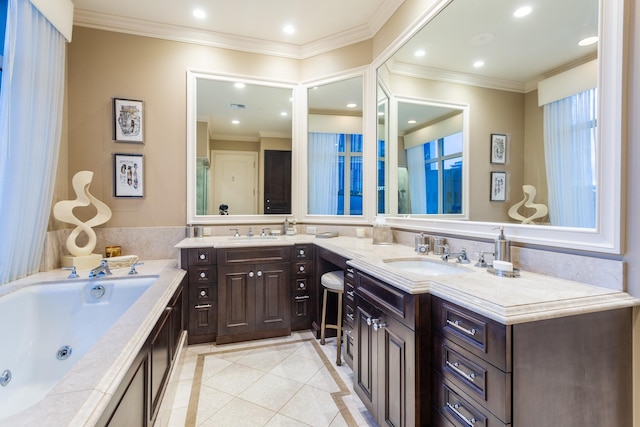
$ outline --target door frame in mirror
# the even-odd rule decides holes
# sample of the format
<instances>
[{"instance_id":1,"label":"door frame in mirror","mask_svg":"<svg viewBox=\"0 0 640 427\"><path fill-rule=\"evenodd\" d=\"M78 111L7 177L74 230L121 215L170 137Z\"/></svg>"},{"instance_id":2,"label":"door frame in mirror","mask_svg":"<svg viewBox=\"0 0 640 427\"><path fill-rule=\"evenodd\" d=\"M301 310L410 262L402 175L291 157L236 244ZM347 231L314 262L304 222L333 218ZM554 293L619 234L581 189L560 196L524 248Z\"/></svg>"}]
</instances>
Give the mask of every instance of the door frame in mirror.
<instances>
[{"instance_id":1,"label":"door frame in mirror","mask_svg":"<svg viewBox=\"0 0 640 427\"><path fill-rule=\"evenodd\" d=\"M187 151L186 167L187 181L187 195L186 200L187 224L241 224L262 223L267 224L282 223L286 217L295 217L295 211L287 215L234 215L230 216L222 215L196 215L196 187L195 183L196 167L197 97L197 79L207 79L232 82L241 81L247 84L251 84L284 88L292 91L292 159L296 150L295 141L299 139L299 127L296 100L300 97L295 94L301 90L299 85L294 82L278 81L238 75L230 75L187 69L187 121L186 125L187 131L186 139ZM292 196L294 191L296 179L295 174L296 168L292 163ZM296 209L292 199L292 211Z\"/></svg>"},{"instance_id":2,"label":"door frame in mirror","mask_svg":"<svg viewBox=\"0 0 640 427\"><path fill-rule=\"evenodd\" d=\"M525 244L613 254L622 254L622 179L623 173L622 168L623 132L624 97L623 92L625 35L628 30L625 24L625 0L600 0L598 56L599 89L598 148L599 162L597 166L598 182L596 228L588 229L503 223L388 217L387 222L396 227L427 231L434 233L465 236L488 239L495 238L495 227L505 226L505 232L513 241ZM374 71L379 69L396 51L453 0L442 0L433 4L416 22L415 26L406 30L378 56L371 65Z\"/></svg>"}]
</instances>

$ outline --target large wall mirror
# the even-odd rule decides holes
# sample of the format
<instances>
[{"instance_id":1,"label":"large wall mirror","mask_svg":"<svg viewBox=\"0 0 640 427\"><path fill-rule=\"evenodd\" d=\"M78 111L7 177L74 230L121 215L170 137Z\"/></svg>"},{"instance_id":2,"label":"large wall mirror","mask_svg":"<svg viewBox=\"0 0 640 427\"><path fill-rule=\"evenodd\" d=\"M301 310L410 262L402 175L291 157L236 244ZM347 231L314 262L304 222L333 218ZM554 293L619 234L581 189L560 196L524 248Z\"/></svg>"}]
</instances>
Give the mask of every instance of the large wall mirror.
<instances>
[{"instance_id":1,"label":"large wall mirror","mask_svg":"<svg viewBox=\"0 0 640 427\"><path fill-rule=\"evenodd\" d=\"M308 107L307 116L308 137L307 142L307 213L311 216L363 216L364 185L363 164L364 147L363 130L363 76L354 76L338 80L310 85L307 90Z\"/></svg>"},{"instance_id":2,"label":"large wall mirror","mask_svg":"<svg viewBox=\"0 0 640 427\"><path fill-rule=\"evenodd\" d=\"M287 215L292 213L292 155L293 85L245 80L199 73L188 73L188 115L190 122L188 128L188 169L189 183L188 212L189 222L195 222L228 218L236 221L244 217L249 219L258 215Z\"/></svg>"},{"instance_id":3,"label":"large wall mirror","mask_svg":"<svg viewBox=\"0 0 640 427\"><path fill-rule=\"evenodd\" d=\"M388 177L377 185L389 191L382 210L399 224L486 237L492 235L495 224L508 225L511 235L519 241L619 253L621 116L622 0L599 4L597 0L537 1L528 9L518 9L519 5L492 0L479 3L472 0L441 1L424 16L424 26L398 43L398 49L378 66L378 108L388 102L389 116L383 127L378 120L379 140L388 140ZM460 214L459 220L451 220L451 215ZM595 36L594 44L583 40Z\"/></svg>"}]
</instances>

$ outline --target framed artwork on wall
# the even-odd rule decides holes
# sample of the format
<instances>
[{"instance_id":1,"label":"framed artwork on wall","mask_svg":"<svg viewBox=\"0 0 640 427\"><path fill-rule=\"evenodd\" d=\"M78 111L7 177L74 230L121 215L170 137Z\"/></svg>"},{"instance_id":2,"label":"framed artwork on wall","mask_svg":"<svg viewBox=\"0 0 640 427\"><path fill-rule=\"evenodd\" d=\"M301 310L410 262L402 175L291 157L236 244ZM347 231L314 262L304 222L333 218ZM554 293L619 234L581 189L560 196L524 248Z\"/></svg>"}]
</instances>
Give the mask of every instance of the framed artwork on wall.
<instances>
[{"instance_id":1,"label":"framed artwork on wall","mask_svg":"<svg viewBox=\"0 0 640 427\"><path fill-rule=\"evenodd\" d=\"M490 198L490 201L506 201L506 172L491 172Z\"/></svg>"},{"instance_id":2,"label":"framed artwork on wall","mask_svg":"<svg viewBox=\"0 0 640 427\"><path fill-rule=\"evenodd\" d=\"M144 124L143 109L143 101L117 98L113 98L113 139L118 142L143 143Z\"/></svg>"},{"instance_id":3,"label":"framed artwork on wall","mask_svg":"<svg viewBox=\"0 0 640 427\"><path fill-rule=\"evenodd\" d=\"M491 157L490 162L494 164L506 164L507 135L502 134L491 134Z\"/></svg>"},{"instance_id":4,"label":"framed artwork on wall","mask_svg":"<svg viewBox=\"0 0 640 427\"><path fill-rule=\"evenodd\" d=\"M142 154L114 154L114 197L127 197L140 198L144 197L144 167Z\"/></svg>"}]
</instances>

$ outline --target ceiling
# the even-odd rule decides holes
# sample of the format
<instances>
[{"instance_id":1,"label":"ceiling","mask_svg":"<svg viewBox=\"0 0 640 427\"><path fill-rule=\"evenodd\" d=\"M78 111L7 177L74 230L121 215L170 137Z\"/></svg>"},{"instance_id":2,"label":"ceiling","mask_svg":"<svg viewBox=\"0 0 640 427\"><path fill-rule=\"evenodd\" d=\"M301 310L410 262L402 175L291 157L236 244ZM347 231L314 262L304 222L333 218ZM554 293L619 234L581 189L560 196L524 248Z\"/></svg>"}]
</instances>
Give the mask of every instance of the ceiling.
<instances>
[{"instance_id":1,"label":"ceiling","mask_svg":"<svg viewBox=\"0 0 640 427\"><path fill-rule=\"evenodd\" d=\"M386 64L394 73L521 92L532 90L541 77L596 55L597 45L578 47L576 42L585 36L598 34L598 0L535 0L532 14L516 20L511 14L520 2L505 4L504 0L455 0L440 12L427 26L412 37ZM301 59L372 37L405 0L321 0L272 0L268 1L230 0L73 0L75 6L74 25L235 49ZM264 121L264 113L269 106L263 102L261 94L252 100L248 94L265 91L248 87L241 96L230 89L225 95L211 98L220 100L219 104L198 103L198 117L216 115L216 128L212 131L219 136L244 134L256 139L259 134L283 134L291 131L289 120ZM347 99L353 99L360 105L349 114L362 110L362 85L352 80L346 84L327 85L323 90L310 93L309 108L318 111L334 111L343 109ZM424 104L404 108L408 116L426 115ZM191 13L195 7L201 7L208 16L203 20L196 20ZM227 125L239 113L244 116L243 126ZM286 23L295 26L296 31L292 36L281 31ZM229 107L236 102L248 107L241 113ZM414 52L418 47L426 50L426 56L415 58ZM486 62L483 68L474 68L471 64L480 58ZM273 117L283 110L283 105L274 105ZM249 117L254 113L263 116L261 121ZM256 123L257 127L250 129L247 123Z\"/></svg>"},{"instance_id":2,"label":"ceiling","mask_svg":"<svg viewBox=\"0 0 640 427\"><path fill-rule=\"evenodd\" d=\"M211 45L259 53L272 54L301 59L371 38L405 0L271 0L267 1L241 0L72 0L75 6L74 25ZM206 13L204 20L195 18L192 11L198 7ZM295 27L295 33L289 35L282 30L286 24Z\"/></svg>"}]
</instances>

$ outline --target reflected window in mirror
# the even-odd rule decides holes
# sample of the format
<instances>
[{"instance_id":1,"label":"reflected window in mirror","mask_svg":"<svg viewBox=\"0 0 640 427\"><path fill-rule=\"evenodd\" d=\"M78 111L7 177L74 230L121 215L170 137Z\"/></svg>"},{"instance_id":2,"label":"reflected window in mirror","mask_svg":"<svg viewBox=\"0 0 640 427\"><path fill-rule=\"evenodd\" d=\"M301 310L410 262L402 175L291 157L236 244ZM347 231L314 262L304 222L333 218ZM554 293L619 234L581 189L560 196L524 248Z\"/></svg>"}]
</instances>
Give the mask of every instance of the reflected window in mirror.
<instances>
[{"instance_id":1,"label":"reflected window in mirror","mask_svg":"<svg viewBox=\"0 0 640 427\"><path fill-rule=\"evenodd\" d=\"M389 155L388 145L389 136L388 121L389 98L381 84L377 84L377 127L376 131L377 137L377 214L386 214L389 206L389 193L388 189L389 183L388 153Z\"/></svg>"},{"instance_id":2,"label":"reflected window in mirror","mask_svg":"<svg viewBox=\"0 0 640 427\"><path fill-rule=\"evenodd\" d=\"M308 91L308 151L307 172L308 176L307 209L309 215L354 216L363 216L363 159L362 88L363 80L361 76L312 87Z\"/></svg>"}]
</instances>

